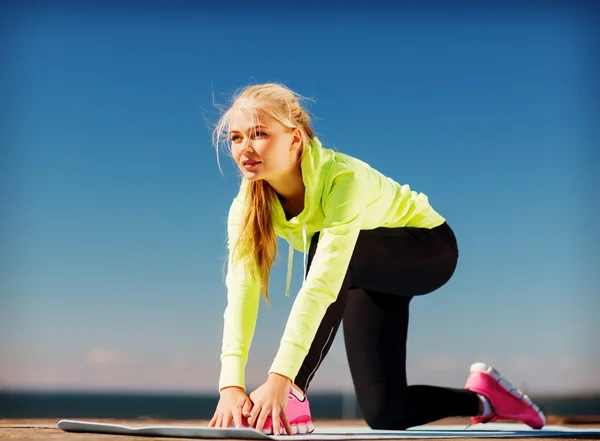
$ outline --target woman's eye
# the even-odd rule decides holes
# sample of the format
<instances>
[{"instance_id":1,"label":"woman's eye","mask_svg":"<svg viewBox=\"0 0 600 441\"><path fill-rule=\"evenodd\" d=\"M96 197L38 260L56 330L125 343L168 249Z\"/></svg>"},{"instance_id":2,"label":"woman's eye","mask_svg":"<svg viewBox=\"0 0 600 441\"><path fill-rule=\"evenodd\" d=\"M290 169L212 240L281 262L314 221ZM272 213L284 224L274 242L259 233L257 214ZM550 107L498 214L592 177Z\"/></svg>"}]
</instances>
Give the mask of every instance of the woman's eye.
<instances>
[{"instance_id":1,"label":"woman's eye","mask_svg":"<svg viewBox=\"0 0 600 441\"><path fill-rule=\"evenodd\" d=\"M231 141L236 142L238 142L239 141L241 137L238 135L235 135L231 136Z\"/></svg>"},{"instance_id":2,"label":"woman's eye","mask_svg":"<svg viewBox=\"0 0 600 441\"><path fill-rule=\"evenodd\" d=\"M266 136L266 133L261 131L258 131L254 133L254 137L261 137Z\"/></svg>"}]
</instances>

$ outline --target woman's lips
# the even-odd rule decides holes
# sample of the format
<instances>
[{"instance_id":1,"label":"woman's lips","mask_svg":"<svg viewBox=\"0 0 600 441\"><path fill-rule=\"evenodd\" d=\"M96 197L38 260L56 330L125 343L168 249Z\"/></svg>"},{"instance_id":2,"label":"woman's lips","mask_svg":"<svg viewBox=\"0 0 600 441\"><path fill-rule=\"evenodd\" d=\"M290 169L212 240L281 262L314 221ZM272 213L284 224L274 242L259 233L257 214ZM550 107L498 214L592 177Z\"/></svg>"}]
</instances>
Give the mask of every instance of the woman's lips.
<instances>
[{"instance_id":1,"label":"woman's lips","mask_svg":"<svg viewBox=\"0 0 600 441\"><path fill-rule=\"evenodd\" d=\"M245 169L250 169L262 163L259 161L244 161L242 165Z\"/></svg>"}]
</instances>

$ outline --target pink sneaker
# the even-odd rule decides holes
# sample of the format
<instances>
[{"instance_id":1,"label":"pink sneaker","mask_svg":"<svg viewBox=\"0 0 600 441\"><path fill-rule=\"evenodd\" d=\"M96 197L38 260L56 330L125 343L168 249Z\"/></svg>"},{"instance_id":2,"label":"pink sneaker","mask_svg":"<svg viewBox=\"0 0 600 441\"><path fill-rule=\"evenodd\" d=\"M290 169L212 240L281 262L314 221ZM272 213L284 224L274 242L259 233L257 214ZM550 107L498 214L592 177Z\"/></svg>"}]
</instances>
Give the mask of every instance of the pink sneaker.
<instances>
[{"instance_id":1,"label":"pink sneaker","mask_svg":"<svg viewBox=\"0 0 600 441\"><path fill-rule=\"evenodd\" d=\"M297 395L301 395L290 386L288 405L286 409L287 417L292 429L292 434L302 434L311 433L315 430L312 421L308 399L305 395L302 399ZM268 417L263 427L263 433L270 435L273 435L273 428L272 419ZM282 423L280 423L281 436L287 433Z\"/></svg>"},{"instance_id":2,"label":"pink sneaker","mask_svg":"<svg viewBox=\"0 0 600 441\"><path fill-rule=\"evenodd\" d=\"M469 390L482 395L487 398L492 408L491 415L484 417L472 417L473 424L482 423L487 423L499 420L509 420L522 422L534 429L541 429L545 424L545 418L544 414L540 409L530 398L517 388L515 388L492 367L484 363L479 362L473 364L470 369L470 374L466 382L465 389Z\"/></svg>"},{"instance_id":3,"label":"pink sneaker","mask_svg":"<svg viewBox=\"0 0 600 441\"><path fill-rule=\"evenodd\" d=\"M293 434L305 434L314 432L314 427L312 421L308 399L305 395L302 399L298 396L299 394L291 387L288 395L289 399L286 411ZM272 417L268 417L265 422L262 432L268 435L272 435L273 433ZM285 427L280 422L280 427L281 435L286 435ZM246 417L243 417L242 422L242 426L249 427L249 425Z\"/></svg>"}]
</instances>

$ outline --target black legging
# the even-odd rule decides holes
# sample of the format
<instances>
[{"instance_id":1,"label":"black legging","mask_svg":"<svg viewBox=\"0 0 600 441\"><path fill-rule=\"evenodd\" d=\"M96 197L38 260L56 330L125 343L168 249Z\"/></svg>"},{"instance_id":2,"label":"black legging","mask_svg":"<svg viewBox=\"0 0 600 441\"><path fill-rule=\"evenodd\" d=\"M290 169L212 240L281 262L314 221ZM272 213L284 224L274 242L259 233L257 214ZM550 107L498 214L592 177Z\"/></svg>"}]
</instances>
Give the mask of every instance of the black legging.
<instances>
[{"instance_id":1,"label":"black legging","mask_svg":"<svg viewBox=\"0 0 600 441\"><path fill-rule=\"evenodd\" d=\"M446 223L432 229L413 228L379 229L360 232L351 262L337 300L329 306L294 383L306 392L313 377L329 350L342 320L348 361L359 405L368 425L375 429L401 430L454 416L473 416L479 412L479 400L476 394L466 390L423 385L407 385L406 372L406 345L409 317L409 305L412 297L430 293L445 284L453 274L457 264L458 250L454 233ZM309 269L318 243L318 234L312 239L309 255Z\"/></svg>"}]
</instances>

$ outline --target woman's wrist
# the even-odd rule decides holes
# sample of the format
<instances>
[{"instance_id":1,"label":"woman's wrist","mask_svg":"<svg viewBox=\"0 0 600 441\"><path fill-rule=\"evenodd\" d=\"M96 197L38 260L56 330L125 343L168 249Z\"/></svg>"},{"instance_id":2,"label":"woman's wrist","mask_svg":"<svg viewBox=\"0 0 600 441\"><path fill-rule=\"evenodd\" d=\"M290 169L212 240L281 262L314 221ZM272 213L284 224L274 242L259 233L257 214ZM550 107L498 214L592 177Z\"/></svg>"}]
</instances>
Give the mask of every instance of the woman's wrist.
<instances>
[{"instance_id":1,"label":"woman's wrist","mask_svg":"<svg viewBox=\"0 0 600 441\"><path fill-rule=\"evenodd\" d=\"M279 374L275 372L269 372L268 377L268 381L269 381L282 384L282 383L288 385L286 386L291 386L292 382L292 381L289 377Z\"/></svg>"},{"instance_id":2,"label":"woman's wrist","mask_svg":"<svg viewBox=\"0 0 600 441\"><path fill-rule=\"evenodd\" d=\"M245 393L245 389L239 386L235 386L236 385L232 386L226 386L220 389L219 392L220 393L224 393L222 392L230 390L234 389L237 389Z\"/></svg>"}]
</instances>

